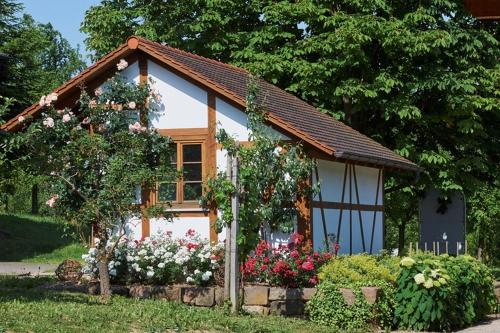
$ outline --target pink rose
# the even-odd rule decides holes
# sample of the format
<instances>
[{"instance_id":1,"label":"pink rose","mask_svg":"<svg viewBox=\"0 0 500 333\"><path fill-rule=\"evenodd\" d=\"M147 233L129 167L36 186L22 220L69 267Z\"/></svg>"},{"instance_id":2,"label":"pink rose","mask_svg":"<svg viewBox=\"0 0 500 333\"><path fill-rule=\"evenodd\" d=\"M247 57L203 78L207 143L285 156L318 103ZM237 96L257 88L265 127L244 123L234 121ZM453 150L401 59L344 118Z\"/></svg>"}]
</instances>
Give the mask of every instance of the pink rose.
<instances>
[{"instance_id":1,"label":"pink rose","mask_svg":"<svg viewBox=\"0 0 500 333\"><path fill-rule=\"evenodd\" d=\"M51 102L53 102L57 101L58 97L58 94L54 92L52 93L48 95L47 94L46 101L48 100L50 105Z\"/></svg>"},{"instance_id":2,"label":"pink rose","mask_svg":"<svg viewBox=\"0 0 500 333\"><path fill-rule=\"evenodd\" d=\"M40 107L44 107L46 104L46 96L44 95L40 98L39 105Z\"/></svg>"},{"instance_id":3,"label":"pink rose","mask_svg":"<svg viewBox=\"0 0 500 333\"><path fill-rule=\"evenodd\" d=\"M315 269L314 265L311 261L307 261L302 264L302 269L309 271L313 270Z\"/></svg>"},{"instance_id":4,"label":"pink rose","mask_svg":"<svg viewBox=\"0 0 500 333\"><path fill-rule=\"evenodd\" d=\"M18 117L18 122L21 123L25 121L25 117L21 115L21 116Z\"/></svg>"},{"instance_id":5,"label":"pink rose","mask_svg":"<svg viewBox=\"0 0 500 333\"><path fill-rule=\"evenodd\" d=\"M299 257L299 254L297 250L293 250L290 254L291 257L296 259L297 258Z\"/></svg>"},{"instance_id":6,"label":"pink rose","mask_svg":"<svg viewBox=\"0 0 500 333\"><path fill-rule=\"evenodd\" d=\"M52 208L54 207L56 202L59 198L58 194L54 195L48 200L46 202L47 205Z\"/></svg>"},{"instance_id":7,"label":"pink rose","mask_svg":"<svg viewBox=\"0 0 500 333\"><path fill-rule=\"evenodd\" d=\"M102 95L103 91L101 87L100 87L96 89L95 88L94 94L95 92L95 96L99 96Z\"/></svg>"},{"instance_id":8,"label":"pink rose","mask_svg":"<svg viewBox=\"0 0 500 333\"><path fill-rule=\"evenodd\" d=\"M65 123L69 122L71 120L71 116L68 114L64 114L62 118L62 121Z\"/></svg>"},{"instance_id":9,"label":"pink rose","mask_svg":"<svg viewBox=\"0 0 500 333\"><path fill-rule=\"evenodd\" d=\"M136 103L133 101L129 102L128 105L129 109L133 109L132 110L136 108Z\"/></svg>"},{"instance_id":10,"label":"pink rose","mask_svg":"<svg viewBox=\"0 0 500 333\"><path fill-rule=\"evenodd\" d=\"M142 129L141 124L139 122L135 122L134 124L129 125L129 131L132 132L140 132Z\"/></svg>"},{"instance_id":11,"label":"pink rose","mask_svg":"<svg viewBox=\"0 0 500 333\"><path fill-rule=\"evenodd\" d=\"M126 68L127 66L128 68L128 62L123 59L121 59L117 65L117 69L120 71Z\"/></svg>"},{"instance_id":12,"label":"pink rose","mask_svg":"<svg viewBox=\"0 0 500 333\"><path fill-rule=\"evenodd\" d=\"M54 122L53 118L49 117L47 118L43 121L43 125L48 128L53 128L54 126Z\"/></svg>"},{"instance_id":13,"label":"pink rose","mask_svg":"<svg viewBox=\"0 0 500 333\"><path fill-rule=\"evenodd\" d=\"M191 236L191 237L195 236L196 232L194 229L188 229L187 234L186 232L186 236Z\"/></svg>"},{"instance_id":14,"label":"pink rose","mask_svg":"<svg viewBox=\"0 0 500 333\"><path fill-rule=\"evenodd\" d=\"M86 125L90 123L90 121L89 117L85 117L82 121L82 124Z\"/></svg>"}]
</instances>

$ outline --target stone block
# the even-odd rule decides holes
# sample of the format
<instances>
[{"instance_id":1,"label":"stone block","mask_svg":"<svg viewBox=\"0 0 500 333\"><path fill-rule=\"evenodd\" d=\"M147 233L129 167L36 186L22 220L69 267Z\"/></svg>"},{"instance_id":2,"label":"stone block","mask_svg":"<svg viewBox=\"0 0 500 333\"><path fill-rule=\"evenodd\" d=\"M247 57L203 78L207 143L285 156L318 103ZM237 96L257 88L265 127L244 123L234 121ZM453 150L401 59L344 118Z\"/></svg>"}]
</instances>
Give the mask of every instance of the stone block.
<instances>
[{"instance_id":1,"label":"stone block","mask_svg":"<svg viewBox=\"0 0 500 333\"><path fill-rule=\"evenodd\" d=\"M129 287L129 296L133 298L139 299L143 299L152 297L153 291L153 286L145 285L140 285L136 284L138 285L133 285Z\"/></svg>"},{"instance_id":2,"label":"stone block","mask_svg":"<svg viewBox=\"0 0 500 333\"><path fill-rule=\"evenodd\" d=\"M286 288L272 287L270 288L269 289L269 301L282 300L297 300L301 299L301 294L302 294L300 289L290 288L284 289Z\"/></svg>"},{"instance_id":3,"label":"stone block","mask_svg":"<svg viewBox=\"0 0 500 333\"><path fill-rule=\"evenodd\" d=\"M285 301L272 301L270 304L270 314L274 315L291 316L296 316L304 314L304 303L299 300L289 300Z\"/></svg>"},{"instance_id":4,"label":"stone block","mask_svg":"<svg viewBox=\"0 0 500 333\"><path fill-rule=\"evenodd\" d=\"M127 286L121 285L111 285L111 288L112 294L116 295L127 296L129 295L129 289Z\"/></svg>"},{"instance_id":5,"label":"stone block","mask_svg":"<svg viewBox=\"0 0 500 333\"><path fill-rule=\"evenodd\" d=\"M218 287L216 287L214 292L215 294L215 304L219 306L221 306L223 305L225 300L224 299L224 288Z\"/></svg>"},{"instance_id":6,"label":"stone block","mask_svg":"<svg viewBox=\"0 0 500 333\"><path fill-rule=\"evenodd\" d=\"M182 294L182 299L184 303L189 304L195 305L199 306L210 307L214 305L214 299L215 297L214 288L205 287L184 287Z\"/></svg>"},{"instance_id":7,"label":"stone block","mask_svg":"<svg viewBox=\"0 0 500 333\"><path fill-rule=\"evenodd\" d=\"M180 287L172 286L156 286L153 292L154 296L154 298L164 300L179 302L181 302L181 289Z\"/></svg>"},{"instance_id":8,"label":"stone block","mask_svg":"<svg viewBox=\"0 0 500 333\"><path fill-rule=\"evenodd\" d=\"M244 304L247 305L267 305L268 303L268 296L269 288L264 286L246 286L248 287L244 287Z\"/></svg>"},{"instance_id":9,"label":"stone block","mask_svg":"<svg viewBox=\"0 0 500 333\"><path fill-rule=\"evenodd\" d=\"M317 290L316 288L303 288L302 290L301 288L302 295L301 293L301 298L303 301L307 301L311 300L311 299L315 294Z\"/></svg>"},{"instance_id":10,"label":"stone block","mask_svg":"<svg viewBox=\"0 0 500 333\"><path fill-rule=\"evenodd\" d=\"M242 308L245 312L252 314L263 315L265 316L269 314L269 308L264 306L254 305L243 305Z\"/></svg>"},{"instance_id":11,"label":"stone block","mask_svg":"<svg viewBox=\"0 0 500 333\"><path fill-rule=\"evenodd\" d=\"M375 304L377 301L379 297L381 290L380 292L380 288L376 287L362 287L361 290L364 297L368 304Z\"/></svg>"},{"instance_id":12,"label":"stone block","mask_svg":"<svg viewBox=\"0 0 500 333\"><path fill-rule=\"evenodd\" d=\"M346 288L340 288L340 291L344 299L344 300L348 306L352 306L355 303L356 297L352 289Z\"/></svg>"}]
</instances>

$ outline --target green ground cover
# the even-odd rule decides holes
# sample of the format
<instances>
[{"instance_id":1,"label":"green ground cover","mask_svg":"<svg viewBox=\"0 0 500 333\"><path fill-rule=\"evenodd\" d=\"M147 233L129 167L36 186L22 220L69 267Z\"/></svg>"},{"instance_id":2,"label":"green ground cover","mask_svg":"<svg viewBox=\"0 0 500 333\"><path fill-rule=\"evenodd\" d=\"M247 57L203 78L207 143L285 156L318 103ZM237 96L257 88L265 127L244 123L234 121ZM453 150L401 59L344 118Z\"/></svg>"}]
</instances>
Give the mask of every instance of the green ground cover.
<instances>
[{"instance_id":1,"label":"green ground cover","mask_svg":"<svg viewBox=\"0 0 500 333\"><path fill-rule=\"evenodd\" d=\"M113 296L110 304L104 305L99 304L96 297L84 294L41 290L36 288L37 284L47 282L48 278L38 279L0 278L0 332L109 332L188 332L195 329L198 333L219 332L292 332L296 333L303 332L331 332L331 328L317 325L305 320L272 316L266 317L243 315L232 315L223 309L210 309L188 306L167 301L149 300L138 300L117 296Z\"/></svg>"},{"instance_id":2,"label":"green ground cover","mask_svg":"<svg viewBox=\"0 0 500 333\"><path fill-rule=\"evenodd\" d=\"M28 215L12 215L0 214L0 262L5 261L17 261L39 263L59 263L66 259L74 259L81 260L81 255L86 252L86 248L71 236L74 232L74 228L63 222L54 218Z\"/></svg>"}]
</instances>

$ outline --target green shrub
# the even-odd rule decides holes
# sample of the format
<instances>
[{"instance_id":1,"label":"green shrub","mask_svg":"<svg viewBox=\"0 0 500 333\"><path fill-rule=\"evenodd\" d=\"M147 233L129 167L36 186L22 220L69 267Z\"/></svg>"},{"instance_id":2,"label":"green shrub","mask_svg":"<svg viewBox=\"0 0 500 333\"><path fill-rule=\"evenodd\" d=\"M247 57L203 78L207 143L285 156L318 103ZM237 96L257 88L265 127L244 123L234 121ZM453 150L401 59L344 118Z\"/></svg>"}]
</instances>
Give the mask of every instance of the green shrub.
<instances>
[{"instance_id":1,"label":"green shrub","mask_svg":"<svg viewBox=\"0 0 500 333\"><path fill-rule=\"evenodd\" d=\"M493 295L491 274L486 266L469 256L461 256L454 258L447 255L437 256L425 254L401 259L401 271L397 279L395 321L399 328L415 330L448 330L465 326L475 322L480 319L491 310L491 303Z\"/></svg>"},{"instance_id":2,"label":"green shrub","mask_svg":"<svg viewBox=\"0 0 500 333\"><path fill-rule=\"evenodd\" d=\"M365 331L375 325L385 328L390 328L392 324L394 304L394 283L398 266L392 259L361 254L362 255L344 256L335 258L323 266L319 274L320 283L318 287L318 291L307 305L307 310L312 321L324 325L328 325L340 330L354 331L358 330ZM379 301L373 305L368 304L362 295L361 288L367 286L381 287L382 291ZM339 288L352 288L356 296L356 301L352 306L348 306L345 302Z\"/></svg>"}]
</instances>

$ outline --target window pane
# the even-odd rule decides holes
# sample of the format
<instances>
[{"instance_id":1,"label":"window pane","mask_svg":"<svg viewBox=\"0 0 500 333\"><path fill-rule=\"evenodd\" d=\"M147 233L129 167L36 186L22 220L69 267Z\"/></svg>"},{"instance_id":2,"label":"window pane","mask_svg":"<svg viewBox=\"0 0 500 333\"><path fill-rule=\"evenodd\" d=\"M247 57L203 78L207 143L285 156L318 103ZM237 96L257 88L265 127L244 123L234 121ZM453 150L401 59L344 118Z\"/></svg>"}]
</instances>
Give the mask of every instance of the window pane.
<instances>
[{"instance_id":1,"label":"window pane","mask_svg":"<svg viewBox=\"0 0 500 333\"><path fill-rule=\"evenodd\" d=\"M195 164L184 164L183 169L184 180L187 181L201 181L202 179L202 165L199 163Z\"/></svg>"},{"instance_id":2,"label":"window pane","mask_svg":"<svg viewBox=\"0 0 500 333\"><path fill-rule=\"evenodd\" d=\"M157 196L157 200L160 202L171 201L176 201L177 195L176 188L176 184L174 183L160 183L158 186Z\"/></svg>"},{"instance_id":3,"label":"window pane","mask_svg":"<svg viewBox=\"0 0 500 333\"><path fill-rule=\"evenodd\" d=\"M201 183L188 183L184 184L184 200L189 201L193 200L197 200L201 197L202 193L202 187Z\"/></svg>"},{"instance_id":4,"label":"window pane","mask_svg":"<svg viewBox=\"0 0 500 333\"><path fill-rule=\"evenodd\" d=\"M183 145L183 162L201 162L201 145L199 144L192 144L188 145Z\"/></svg>"}]
</instances>

